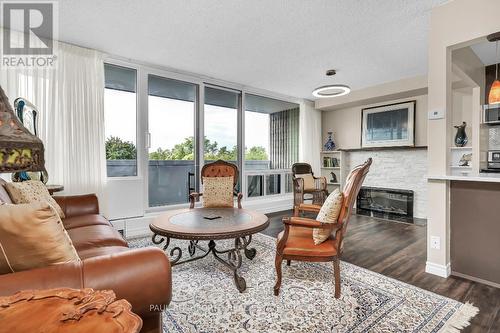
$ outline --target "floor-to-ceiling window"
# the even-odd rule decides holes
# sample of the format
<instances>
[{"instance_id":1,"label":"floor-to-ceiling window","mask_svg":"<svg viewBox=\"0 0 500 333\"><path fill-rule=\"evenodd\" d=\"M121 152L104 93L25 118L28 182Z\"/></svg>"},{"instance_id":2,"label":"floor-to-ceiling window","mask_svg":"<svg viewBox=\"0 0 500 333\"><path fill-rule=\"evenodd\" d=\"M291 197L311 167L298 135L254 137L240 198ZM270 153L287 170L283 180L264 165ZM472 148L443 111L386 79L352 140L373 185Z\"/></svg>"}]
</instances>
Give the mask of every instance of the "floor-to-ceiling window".
<instances>
[{"instance_id":1,"label":"floor-to-ceiling window","mask_svg":"<svg viewBox=\"0 0 500 333\"><path fill-rule=\"evenodd\" d=\"M237 165L239 161L238 132L238 117L240 106L241 92L228 89L209 87L205 87L204 116L204 157L205 163L220 159L233 163Z\"/></svg>"},{"instance_id":2,"label":"floor-to-ceiling window","mask_svg":"<svg viewBox=\"0 0 500 333\"><path fill-rule=\"evenodd\" d=\"M246 195L250 197L260 197L266 195L276 195L291 192L291 179L289 171L293 163L298 161L298 134L299 106L296 104L261 96L250 94L245 94L245 155Z\"/></svg>"},{"instance_id":3,"label":"floor-to-ceiling window","mask_svg":"<svg viewBox=\"0 0 500 333\"><path fill-rule=\"evenodd\" d=\"M148 194L150 207L184 203L188 201L189 193L195 190L196 186L195 167L195 117L197 94L197 86L191 83L150 75L148 75L148 125L149 129Z\"/></svg>"},{"instance_id":4,"label":"floor-to-ceiling window","mask_svg":"<svg viewBox=\"0 0 500 333\"><path fill-rule=\"evenodd\" d=\"M144 199L137 202L145 209L187 203L191 192L200 190L200 169L203 164L220 159L236 164L241 169L237 189L249 197L260 197L285 194L291 191L290 164L297 160L298 146L298 105L293 103L247 93L240 90L216 86L181 75L174 75L158 70L152 70L139 66L130 69L122 62L116 62L120 65L106 65L105 71L106 77L105 106L108 167L108 177L116 177L113 182L115 189L129 189L133 181L143 188ZM124 176L138 176L121 180ZM123 186L115 184L123 181Z\"/></svg>"},{"instance_id":5,"label":"floor-to-ceiling window","mask_svg":"<svg viewBox=\"0 0 500 333\"><path fill-rule=\"evenodd\" d=\"M128 68L109 64L105 64L105 86L104 99L106 151L107 169L107 173L108 177L118 177L137 176L137 125L136 78L137 74L135 69Z\"/></svg>"}]
</instances>

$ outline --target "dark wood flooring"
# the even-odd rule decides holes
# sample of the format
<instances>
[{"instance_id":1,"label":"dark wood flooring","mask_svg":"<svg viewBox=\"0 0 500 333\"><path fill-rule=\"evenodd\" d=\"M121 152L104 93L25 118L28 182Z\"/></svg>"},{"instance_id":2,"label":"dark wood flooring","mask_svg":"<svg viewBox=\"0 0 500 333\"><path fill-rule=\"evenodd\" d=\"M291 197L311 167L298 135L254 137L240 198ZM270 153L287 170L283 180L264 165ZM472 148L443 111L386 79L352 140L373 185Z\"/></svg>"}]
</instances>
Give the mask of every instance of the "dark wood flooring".
<instances>
[{"instance_id":1,"label":"dark wood flooring","mask_svg":"<svg viewBox=\"0 0 500 333\"><path fill-rule=\"evenodd\" d=\"M383 220L362 216L354 215L350 220L344 246L342 260L365 268L430 291L463 302L470 302L479 308L480 312L463 332L500 332L500 289L457 277L442 278L425 272L426 254L426 227L421 225L414 225ZM263 233L274 237L283 229L281 221L282 216L291 216L291 212L268 214L271 222L269 226ZM499 256L500 254L491 254Z\"/></svg>"}]
</instances>

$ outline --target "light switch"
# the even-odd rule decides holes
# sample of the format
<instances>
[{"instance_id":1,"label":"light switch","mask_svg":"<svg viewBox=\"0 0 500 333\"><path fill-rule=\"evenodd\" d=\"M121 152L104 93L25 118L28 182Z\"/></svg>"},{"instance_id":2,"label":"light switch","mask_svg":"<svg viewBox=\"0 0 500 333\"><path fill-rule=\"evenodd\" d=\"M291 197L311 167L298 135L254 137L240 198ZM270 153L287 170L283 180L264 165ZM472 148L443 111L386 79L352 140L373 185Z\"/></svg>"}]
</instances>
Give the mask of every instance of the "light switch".
<instances>
[{"instance_id":1,"label":"light switch","mask_svg":"<svg viewBox=\"0 0 500 333\"><path fill-rule=\"evenodd\" d=\"M428 118L429 120L442 119L444 118L444 110L436 109L438 110L433 110L428 112Z\"/></svg>"}]
</instances>

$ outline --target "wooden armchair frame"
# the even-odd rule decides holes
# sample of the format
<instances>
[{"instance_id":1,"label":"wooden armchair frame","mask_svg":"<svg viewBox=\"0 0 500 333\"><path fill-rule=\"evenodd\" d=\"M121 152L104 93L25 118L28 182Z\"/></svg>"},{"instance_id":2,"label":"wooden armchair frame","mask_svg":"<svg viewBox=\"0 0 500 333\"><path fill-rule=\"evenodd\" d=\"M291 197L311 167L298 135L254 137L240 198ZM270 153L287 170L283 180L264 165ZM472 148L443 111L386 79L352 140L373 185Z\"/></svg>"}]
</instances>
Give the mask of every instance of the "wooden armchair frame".
<instances>
[{"instance_id":1,"label":"wooden armchair frame","mask_svg":"<svg viewBox=\"0 0 500 333\"><path fill-rule=\"evenodd\" d=\"M231 163L221 160L217 160L217 161L210 163L204 165L201 170L201 182L203 185L203 177L226 177L233 176L233 194L237 199L238 204L238 208L242 209L241 201L243 197L243 193L237 193L236 186L238 181L239 171L237 166ZM190 203L190 208L194 208L195 204L203 194L198 192L194 192L189 195Z\"/></svg>"},{"instance_id":2,"label":"wooden armchair frame","mask_svg":"<svg viewBox=\"0 0 500 333\"><path fill-rule=\"evenodd\" d=\"M319 177L314 176L311 165L304 163L294 163L292 166L292 174L294 197L294 216L298 216L298 212L297 210L299 205L304 204L304 194L312 194L312 203L316 205L321 205L324 201L328 195L327 184L326 177L321 176ZM315 190L304 190L304 182L303 178L297 177L295 176L295 175L311 174L314 180L315 184Z\"/></svg>"},{"instance_id":3,"label":"wooden armchair frame","mask_svg":"<svg viewBox=\"0 0 500 333\"><path fill-rule=\"evenodd\" d=\"M311 262L333 262L335 289L335 298L340 298L340 259L343 249L343 241L353 206L360 189L372 162L371 157L363 164L356 167L352 170L347 178L346 184L343 191L344 199L337 223L323 223L313 219L295 216L283 218L284 228L283 233L278 236L278 241L275 260L277 279L274 288L274 293L277 297L281 286L282 278L282 261L287 259L287 265L290 265L291 260ZM309 254L315 245L312 241L312 228L321 228L330 230L332 236L324 242L330 242L334 250L330 254L318 256ZM287 253L287 245L291 232L292 228L305 228L310 229L311 242L307 243L308 248L294 248L294 254ZM302 204L297 207L298 214L302 211L313 212L319 212L321 207L317 205L312 205Z\"/></svg>"}]
</instances>

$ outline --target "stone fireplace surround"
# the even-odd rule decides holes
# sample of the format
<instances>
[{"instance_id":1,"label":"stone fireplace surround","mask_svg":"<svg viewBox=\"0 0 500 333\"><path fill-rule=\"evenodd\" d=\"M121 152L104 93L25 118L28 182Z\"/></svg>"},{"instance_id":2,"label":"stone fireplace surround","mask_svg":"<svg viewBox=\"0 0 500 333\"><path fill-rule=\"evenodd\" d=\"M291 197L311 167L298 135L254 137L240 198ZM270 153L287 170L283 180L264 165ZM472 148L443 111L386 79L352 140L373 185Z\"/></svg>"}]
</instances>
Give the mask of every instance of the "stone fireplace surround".
<instances>
[{"instance_id":1,"label":"stone fireplace surround","mask_svg":"<svg viewBox=\"0 0 500 333\"><path fill-rule=\"evenodd\" d=\"M376 150L365 150L355 149L346 151L346 169L350 170L357 165L361 164L371 156L373 159L373 163L365 180L363 186L398 189L414 191L414 202L413 213L415 218L427 219L427 215L427 150L424 146L414 148L387 148Z\"/></svg>"}]
</instances>

